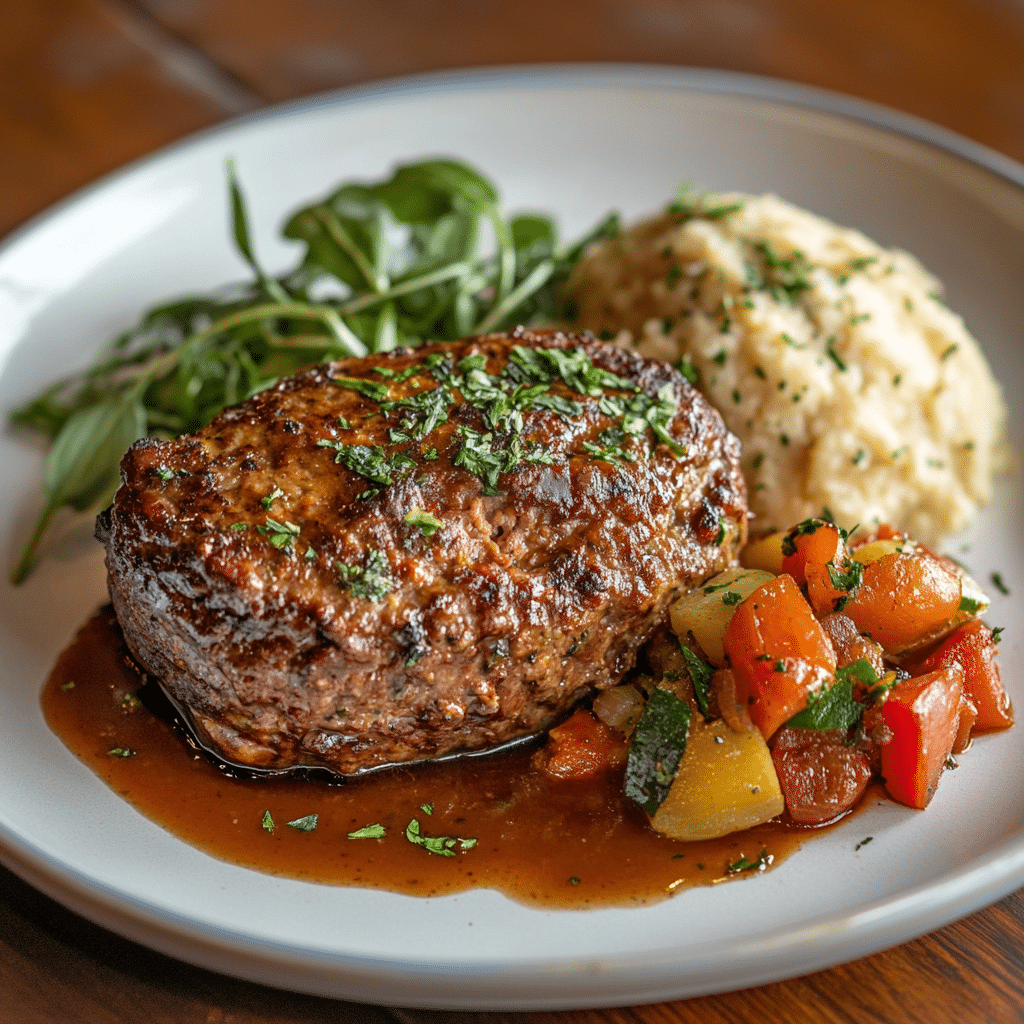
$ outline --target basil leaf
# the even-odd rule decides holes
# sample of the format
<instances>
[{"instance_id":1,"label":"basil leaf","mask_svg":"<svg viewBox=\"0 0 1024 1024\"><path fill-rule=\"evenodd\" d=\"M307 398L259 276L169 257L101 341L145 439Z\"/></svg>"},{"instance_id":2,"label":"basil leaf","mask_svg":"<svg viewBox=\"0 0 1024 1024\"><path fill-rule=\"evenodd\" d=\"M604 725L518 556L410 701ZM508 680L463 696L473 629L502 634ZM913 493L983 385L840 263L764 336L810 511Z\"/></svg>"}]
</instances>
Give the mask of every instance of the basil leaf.
<instances>
[{"instance_id":1,"label":"basil leaf","mask_svg":"<svg viewBox=\"0 0 1024 1024\"><path fill-rule=\"evenodd\" d=\"M691 718L691 709L688 703L667 690L657 688L652 691L632 737L627 761L625 779L625 794L653 817L668 793L685 750Z\"/></svg>"}]
</instances>

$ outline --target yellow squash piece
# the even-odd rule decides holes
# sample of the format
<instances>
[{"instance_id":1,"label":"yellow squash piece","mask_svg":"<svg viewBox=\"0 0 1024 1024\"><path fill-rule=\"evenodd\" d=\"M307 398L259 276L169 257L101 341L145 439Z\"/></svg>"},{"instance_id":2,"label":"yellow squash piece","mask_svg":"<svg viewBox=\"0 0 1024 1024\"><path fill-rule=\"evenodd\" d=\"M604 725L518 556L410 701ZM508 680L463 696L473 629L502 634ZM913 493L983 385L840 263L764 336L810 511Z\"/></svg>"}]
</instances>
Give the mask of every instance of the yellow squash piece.
<instances>
[{"instance_id":1,"label":"yellow squash piece","mask_svg":"<svg viewBox=\"0 0 1024 1024\"><path fill-rule=\"evenodd\" d=\"M709 661L718 668L726 664L722 637L737 605L759 587L773 578L771 573L755 569L746 569L737 567L725 571L711 578L701 587L683 595L670 606L670 621L672 630L684 640L691 633Z\"/></svg>"},{"instance_id":2,"label":"yellow squash piece","mask_svg":"<svg viewBox=\"0 0 1024 1024\"><path fill-rule=\"evenodd\" d=\"M684 755L669 793L652 820L653 829L675 839L691 841L715 838L763 823L783 812L784 801L768 747L759 731L734 732L721 720L705 722L699 714L694 714Z\"/></svg>"},{"instance_id":3,"label":"yellow squash piece","mask_svg":"<svg viewBox=\"0 0 1024 1024\"><path fill-rule=\"evenodd\" d=\"M744 568L764 570L774 575L778 575L782 572L783 552L783 541L787 535L787 531L779 531L751 538L739 554L740 563Z\"/></svg>"}]
</instances>

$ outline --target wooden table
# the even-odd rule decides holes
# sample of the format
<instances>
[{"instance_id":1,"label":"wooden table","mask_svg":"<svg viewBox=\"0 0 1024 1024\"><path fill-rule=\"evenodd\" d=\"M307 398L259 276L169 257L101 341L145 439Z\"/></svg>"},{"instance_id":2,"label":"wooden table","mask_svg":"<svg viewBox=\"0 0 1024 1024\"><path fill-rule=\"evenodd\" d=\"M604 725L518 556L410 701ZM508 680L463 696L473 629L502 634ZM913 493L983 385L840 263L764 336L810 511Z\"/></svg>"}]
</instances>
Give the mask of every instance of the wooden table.
<instances>
[{"instance_id":1,"label":"wooden table","mask_svg":"<svg viewBox=\"0 0 1024 1024\"><path fill-rule=\"evenodd\" d=\"M455 67L547 61L629 61L714 67L764 74L834 89L923 116L1024 162L1024 8L1018 0L616 0L287 0L7 0L0 17L0 235L98 175L196 129L270 103L390 76ZM0 1020L27 1024L139 1022L158 1024L294 1024L403 1021L407 1024L566 1024L703 1022L944 1022L1024 1020L1024 889L981 913L911 943L807 978L720 996L628 1009L525 1014L455 1014L358 1006L280 992L195 969L139 947L80 919L0 869Z\"/></svg>"}]
</instances>

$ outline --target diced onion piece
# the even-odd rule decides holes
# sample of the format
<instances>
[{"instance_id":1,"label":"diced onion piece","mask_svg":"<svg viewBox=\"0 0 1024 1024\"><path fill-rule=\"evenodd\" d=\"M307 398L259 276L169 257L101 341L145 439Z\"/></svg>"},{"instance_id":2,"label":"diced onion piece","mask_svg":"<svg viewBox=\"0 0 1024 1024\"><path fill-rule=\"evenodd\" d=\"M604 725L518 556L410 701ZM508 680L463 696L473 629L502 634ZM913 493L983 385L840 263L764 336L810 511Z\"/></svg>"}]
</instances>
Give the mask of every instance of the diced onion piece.
<instances>
[{"instance_id":1,"label":"diced onion piece","mask_svg":"<svg viewBox=\"0 0 1024 1024\"><path fill-rule=\"evenodd\" d=\"M653 829L672 838L689 841L711 839L761 824L782 813L784 801L768 747L758 730L735 733L721 719L706 723L698 714L692 719L686 749L670 791L652 820Z\"/></svg>"},{"instance_id":2,"label":"diced onion piece","mask_svg":"<svg viewBox=\"0 0 1024 1024\"><path fill-rule=\"evenodd\" d=\"M627 734L631 733L643 712L644 698L637 688L631 685L623 685L604 690L595 697L592 707L594 714L603 722L610 727Z\"/></svg>"},{"instance_id":3,"label":"diced onion piece","mask_svg":"<svg viewBox=\"0 0 1024 1024\"><path fill-rule=\"evenodd\" d=\"M783 541L786 536L785 532L779 531L752 538L741 551L739 556L741 565L747 569L758 569L777 575L782 571L783 549Z\"/></svg>"},{"instance_id":4,"label":"diced onion piece","mask_svg":"<svg viewBox=\"0 0 1024 1024\"><path fill-rule=\"evenodd\" d=\"M737 567L725 571L708 580L701 588L683 595L670 606L670 620L673 631L682 638L691 633L709 661L717 667L722 667L725 663L722 639L725 630L738 604L756 589L773 578L773 574L762 570Z\"/></svg>"}]
</instances>

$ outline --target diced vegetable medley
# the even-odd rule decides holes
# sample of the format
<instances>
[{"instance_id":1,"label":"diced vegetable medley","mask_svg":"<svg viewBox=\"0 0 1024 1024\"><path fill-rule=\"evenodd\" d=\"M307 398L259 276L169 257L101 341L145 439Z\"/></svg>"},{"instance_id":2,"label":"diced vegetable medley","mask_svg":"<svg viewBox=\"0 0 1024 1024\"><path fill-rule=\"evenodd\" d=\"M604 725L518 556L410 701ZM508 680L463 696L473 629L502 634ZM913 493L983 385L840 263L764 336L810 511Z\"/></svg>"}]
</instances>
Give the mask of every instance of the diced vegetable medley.
<instances>
[{"instance_id":1,"label":"diced vegetable medley","mask_svg":"<svg viewBox=\"0 0 1024 1024\"><path fill-rule=\"evenodd\" d=\"M1010 701L1002 685L997 658L998 635L979 618L990 602L960 565L887 526L855 541L830 521L812 518L786 531L754 539L741 554L741 563L678 598L670 608L669 625L646 646L643 669L624 684L600 693L589 710L581 710L552 732L537 761L549 775L575 780L608 770L624 771L625 794L646 812L654 829L676 840L710 839L763 823L784 813L801 825L825 824L853 808L876 777L895 801L923 809L933 797L941 775L978 732L1005 729L1014 722Z\"/></svg>"}]
</instances>

